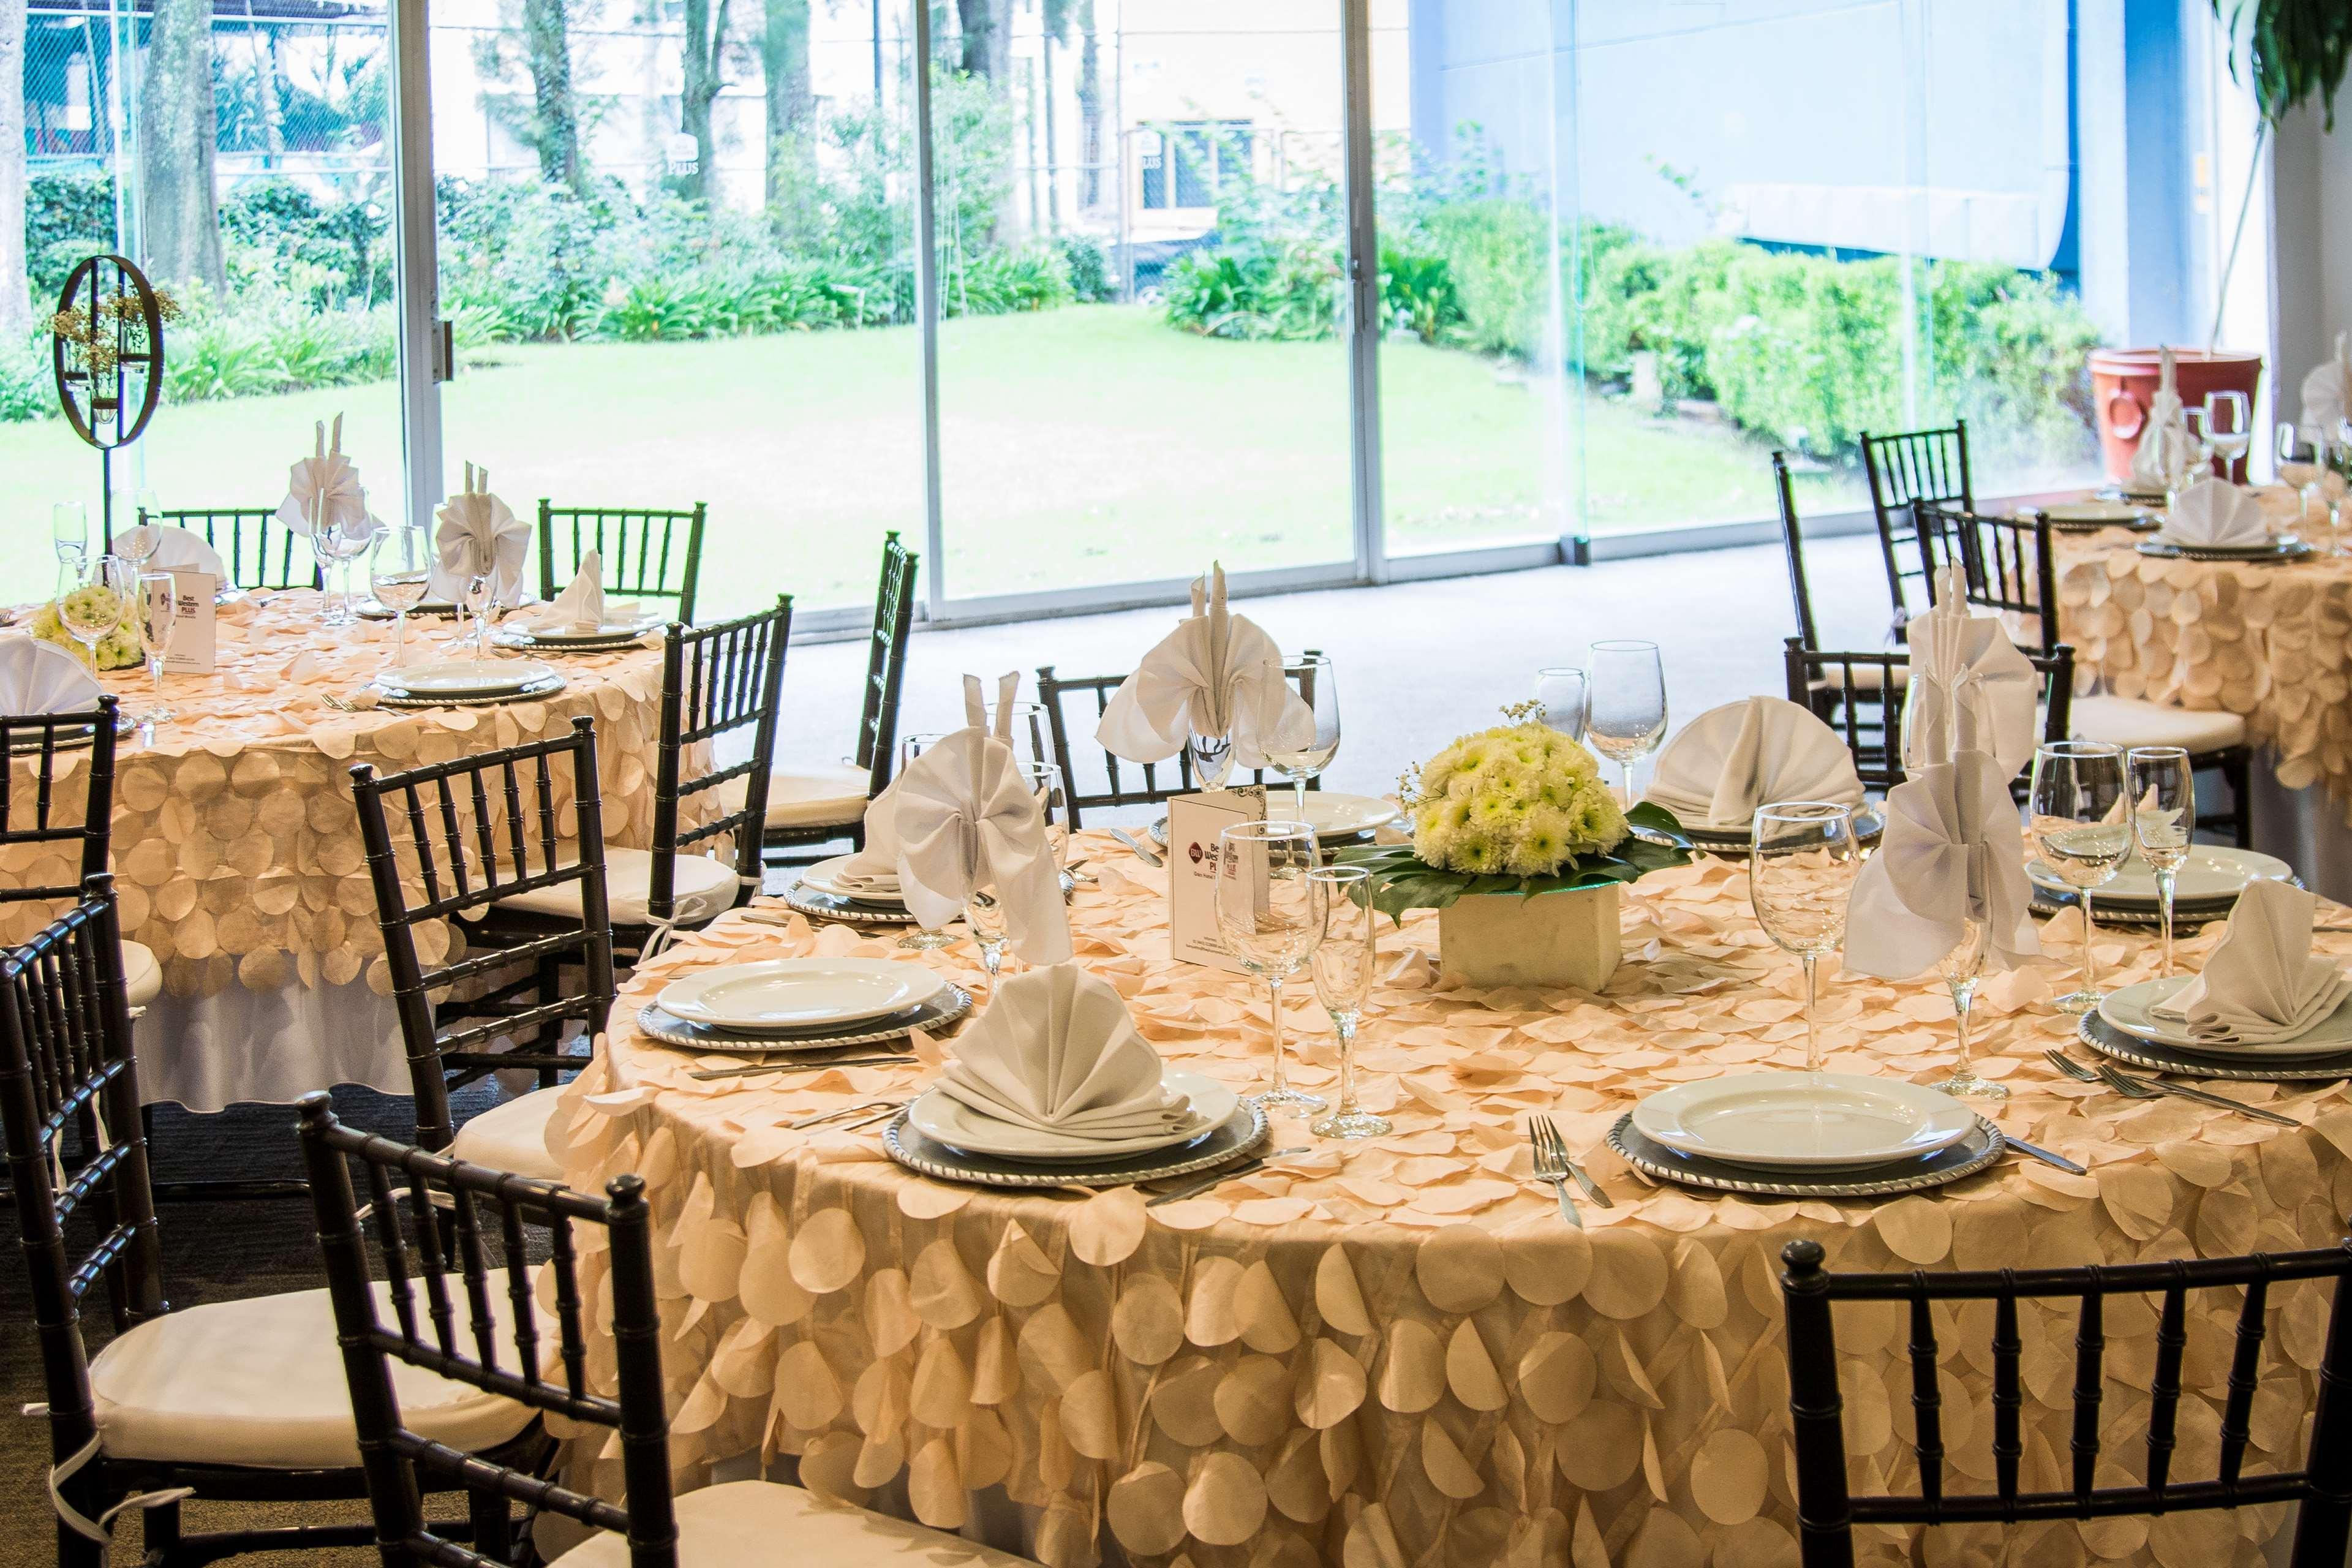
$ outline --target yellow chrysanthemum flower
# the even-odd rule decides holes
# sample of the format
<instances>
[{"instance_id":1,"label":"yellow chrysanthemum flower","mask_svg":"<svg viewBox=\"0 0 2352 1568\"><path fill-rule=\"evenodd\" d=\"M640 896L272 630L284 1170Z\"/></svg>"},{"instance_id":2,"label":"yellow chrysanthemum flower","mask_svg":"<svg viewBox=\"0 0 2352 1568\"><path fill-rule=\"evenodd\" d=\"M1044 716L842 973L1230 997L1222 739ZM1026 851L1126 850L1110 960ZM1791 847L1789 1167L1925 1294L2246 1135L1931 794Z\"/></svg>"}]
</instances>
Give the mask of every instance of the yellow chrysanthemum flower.
<instances>
[{"instance_id":1,"label":"yellow chrysanthemum flower","mask_svg":"<svg viewBox=\"0 0 2352 1568\"><path fill-rule=\"evenodd\" d=\"M1423 766L1413 802L1414 854L1429 866L1473 874L1551 875L1579 857L1612 851L1629 831L1623 814L1601 780L1597 760L1582 745L1533 721L1494 728L1461 738Z\"/></svg>"}]
</instances>

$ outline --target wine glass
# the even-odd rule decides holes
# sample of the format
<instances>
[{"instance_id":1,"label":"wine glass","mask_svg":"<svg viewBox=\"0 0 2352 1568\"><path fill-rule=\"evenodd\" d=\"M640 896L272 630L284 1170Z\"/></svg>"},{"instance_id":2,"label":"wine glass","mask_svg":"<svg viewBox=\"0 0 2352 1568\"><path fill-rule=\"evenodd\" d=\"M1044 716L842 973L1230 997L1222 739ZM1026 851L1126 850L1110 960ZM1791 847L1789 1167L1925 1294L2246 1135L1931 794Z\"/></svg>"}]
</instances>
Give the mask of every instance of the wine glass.
<instances>
[{"instance_id":1,"label":"wine glass","mask_svg":"<svg viewBox=\"0 0 2352 1568\"><path fill-rule=\"evenodd\" d=\"M1298 656L1285 656L1282 675L1311 715L1311 730L1307 719L1297 719L1295 733L1284 731L1270 739L1264 748L1268 763L1292 783L1296 820L1307 821L1307 784L1328 767L1340 743L1340 719L1332 662L1328 658L1312 650Z\"/></svg>"},{"instance_id":2,"label":"wine glass","mask_svg":"<svg viewBox=\"0 0 2352 1568\"><path fill-rule=\"evenodd\" d=\"M466 579L462 591L462 605L472 628L470 637L477 660L488 658L487 638L487 612L490 595L490 584L488 573L478 573ZM467 633L461 629L459 639L461 652L467 638Z\"/></svg>"},{"instance_id":3,"label":"wine glass","mask_svg":"<svg viewBox=\"0 0 2352 1568\"><path fill-rule=\"evenodd\" d=\"M2324 433L2312 426L2280 422L2275 432L2277 471L2281 482L2295 489L2299 498L2296 532L2307 538L2317 529L2333 533L2333 511L2324 484L2327 459L2327 443Z\"/></svg>"},{"instance_id":4,"label":"wine glass","mask_svg":"<svg viewBox=\"0 0 2352 1568\"><path fill-rule=\"evenodd\" d=\"M1069 835L1066 822L1057 810L1061 802L1061 770L1051 764L1015 760L1015 769L1024 776L1037 802L1043 820L1046 850L1051 855L1058 875L1066 868Z\"/></svg>"},{"instance_id":5,"label":"wine glass","mask_svg":"<svg viewBox=\"0 0 2352 1568\"><path fill-rule=\"evenodd\" d=\"M2183 407L2180 426L2186 437L2178 441L2168 454L2168 488L2175 491L2184 489L2201 479L2211 477L2212 448L2207 435L2205 411L2202 407Z\"/></svg>"},{"instance_id":6,"label":"wine glass","mask_svg":"<svg viewBox=\"0 0 2352 1568\"><path fill-rule=\"evenodd\" d=\"M1010 723L1003 726L1017 758L1025 753L1028 760L1058 768L1061 761L1054 746L1049 716L1041 702L1021 701L1007 705L991 704L983 705L983 726L991 735L999 732L1001 713L1010 711Z\"/></svg>"},{"instance_id":7,"label":"wine glass","mask_svg":"<svg viewBox=\"0 0 2352 1568\"><path fill-rule=\"evenodd\" d=\"M1634 802L1633 775L1636 763L1659 747L1667 728L1667 700L1658 645L1645 640L1612 640L1593 643L1589 653L1590 697L1586 738L1594 748L1621 764L1625 781L1624 803L1629 808Z\"/></svg>"},{"instance_id":8,"label":"wine glass","mask_svg":"<svg viewBox=\"0 0 2352 1568\"><path fill-rule=\"evenodd\" d=\"M1291 1089L1286 1082L1283 1038L1282 988L1308 961L1325 935L1329 884L1307 876L1319 865L1319 845L1313 827L1299 822L1264 821L1238 823L1220 832L1214 893L1215 917L1226 947L1249 973L1264 977L1269 988L1272 1053L1266 1088L1255 1097L1263 1108L1288 1107L1304 1112L1324 1109L1324 1099Z\"/></svg>"},{"instance_id":9,"label":"wine glass","mask_svg":"<svg viewBox=\"0 0 2352 1568\"><path fill-rule=\"evenodd\" d=\"M1952 1076L1932 1087L1956 1098L2001 1101L2011 1097L2007 1087L1984 1078L1973 1068L1971 1029L1972 1005L1979 984L1987 945L1983 922L1971 919L1964 921L1962 939L1937 963L1937 972L1947 984L1955 1011L1958 1060Z\"/></svg>"},{"instance_id":10,"label":"wine glass","mask_svg":"<svg viewBox=\"0 0 2352 1568\"><path fill-rule=\"evenodd\" d=\"M957 938L943 929L934 929L918 925L902 937L897 945L906 951L933 951L952 945ZM899 742L899 772L902 775L908 767L928 749L940 743L947 738L946 733L929 732L902 736Z\"/></svg>"},{"instance_id":11,"label":"wine glass","mask_svg":"<svg viewBox=\"0 0 2352 1568\"><path fill-rule=\"evenodd\" d=\"M373 519L363 514L359 520L345 525L321 529L312 536L312 548L330 570L330 589L323 623L331 626L350 625L355 618L353 598L350 580L351 563L370 551L381 529Z\"/></svg>"},{"instance_id":12,"label":"wine glass","mask_svg":"<svg viewBox=\"0 0 2352 1568\"><path fill-rule=\"evenodd\" d=\"M410 521L387 528L376 537L370 561L370 587L375 601L394 612L395 648L393 668L404 668L406 624L410 612L425 600L436 559L433 542L428 531Z\"/></svg>"},{"instance_id":13,"label":"wine glass","mask_svg":"<svg viewBox=\"0 0 2352 1568\"><path fill-rule=\"evenodd\" d=\"M2242 478L2238 467L2252 444L2249 402L2244 393L2233 390L2210 391L2204 403L2204 438L2213 452L2222 460L2222 477L2235 483Z\"/></svg>"},{"instance_id":14,"label":"wine glass","mask_svg":"<svg viewBox=\"0 0 2352 1568\"><path fill-rule=\"evenodd\" d=\"M61 590L79 582L87 558L88 545L88 511L85 502L68 501L52 504L53 547L58 568L57 579Z\"/></svg>"},{"instance_id":15,"label":"wine glass","mask_svg":"<svg viewBox=\"0 0 2352 1568\"><path fill-rule=\"evenodd\" d=\"M2095 984L2092 890L2113 879L2132 845L2123 752L2105 742L2070 741L2042 744L2037 751L2032 772L2028 826L2042 860L2078 894L2084 920L2082 988L2053 1001L2061 1011L2079 1015L2094 1011L2103 998Z\"/></svg>"},{"instance_id":16,"label":"wine glass","mask_svg":"<svg viewBox=\"0 0 2352 1568\"><path fill-rule=\"evenodd\" d=\"M142 574L161 546L162 531L157 498L153 490L142 488L133 493L131 510L131 523L115 535L115 552L131 563L136 570Z\"/></svg>"},{"instance_id":17,"label":"wine glass","mask_svg":"<svg viewBox=\"0 0 2352 1568\"><path fill-rule=\"evenodd\" d=\"M2179 746L2131 747L2125 759L2134 845L2153 873L2158 889L2162 936L2162 963L2158 978L2170 977L2174 964L2174 902L2178 870L2189 855L2195 827L2195 795L2190 754Z\"/></svg>"},{"instance_id":18,"label":"wine glass","mask_svg":"<svg viewBox=\"0 0 2352 1568\"><path fill-rule=\"evenodd\" d=\"M60 625L87 650L92 668L97 668L97 647L103 638L123 626L138 587L138 574L127 560L107 554L90 563L79 574L75 587L59 599L58 607Z\"/></svg>"},{"instance_id":19,"label":"wine glass","mask_svg":"<svg viewBox=\"0 0 2352 1568\"><path fill-rule=\"evenodd\" d=\"M1354 1045L1372 983L1376 963L1375 914L1370 896L1370 873L1360 866L1318 867L1307 873L1308 881L1323 884L1327 908L1324 935L1309 960L1316 991L1333 1022L1338 1055L1338 1104L1331 1113L1312 1122L1309 1130L1319 1137L1345 1140L1376 1137L1393 1131L1391 1121L1359 1108L1355 1089Z\"/></svg>"},{"instance_id":20,"label":"wine glass","mask_svg":"<svg viewBox=\"0 0 2352 1568\"><path fill-rule=\"evenodd\" d=\"M1580 667L1549 667L1538 670L1534 696L1540 708L1544 724L1577 742L1584 739L1591 705L1591 681L1587 670Z\"/></svg>"},{"instance_id":21,"label":"wine glass","mask_svg":"<svg viewBox=\"0 0 2352 1568\"><path fill-rule=\"evenodd\" d=\"M152 706L140 717L146 742L152 746L158 725L176 716L163 704L163 685L171 637L177 616L176 579L169 573L138 572L138 613L133 618L151 679Z\"/></svg>"},{"instance_id":22,"label":"wine glass","mask_svg":"<svg viewBox=\"0 0 2352 1568\"><path fill-rule=\"evenodd\" d=\"M1762 928L1776 945L1801 959L1805 982L1806 1071L1819 1073L1823 1060L1816 1023L1818 959L1842 946L1849 899L1862 860L1852 809L1836 802L1776 802L1759 807L1752 817L1749 871L1752 905Z\"/></svg>"}]
</instances>

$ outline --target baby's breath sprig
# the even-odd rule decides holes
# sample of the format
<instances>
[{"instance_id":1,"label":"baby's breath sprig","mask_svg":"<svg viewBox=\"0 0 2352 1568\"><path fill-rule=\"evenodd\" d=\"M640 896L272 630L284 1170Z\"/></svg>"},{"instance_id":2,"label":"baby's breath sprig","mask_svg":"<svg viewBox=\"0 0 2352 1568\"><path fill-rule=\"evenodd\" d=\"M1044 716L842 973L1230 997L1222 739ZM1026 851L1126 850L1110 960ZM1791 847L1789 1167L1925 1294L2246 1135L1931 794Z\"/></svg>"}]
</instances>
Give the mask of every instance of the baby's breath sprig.
<instances>
[{"instance_id":1,"label":"baby's breath sprig","mask_svg":"<svg viewBox=\"0 0 2352 1568\"><path fill-rule=\"evenodd\" d=\"M1530 699L1501 707L1500 712L1507 719L1516 723L1528 722L1540 717L1544 707L1538 700Z\"/></svg>"}]
</instances>

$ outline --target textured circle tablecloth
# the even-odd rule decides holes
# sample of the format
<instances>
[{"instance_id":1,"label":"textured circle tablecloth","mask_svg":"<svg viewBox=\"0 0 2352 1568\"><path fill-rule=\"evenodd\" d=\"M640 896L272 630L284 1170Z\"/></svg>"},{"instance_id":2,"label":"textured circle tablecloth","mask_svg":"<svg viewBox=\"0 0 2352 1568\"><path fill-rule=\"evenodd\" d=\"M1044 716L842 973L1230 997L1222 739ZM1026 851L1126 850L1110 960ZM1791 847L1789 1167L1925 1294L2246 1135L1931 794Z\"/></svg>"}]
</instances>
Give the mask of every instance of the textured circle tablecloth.
<instances>
[{"instance_id":1,"label":"textured circle tablecloth","mask_svg":"<svg viewBox=\"0 0 2352 1568\"><path fill-rule=\"evenodd\" d=\"M473 708L347 712L328 706L326 695L352 696L392 658L390 624L320 625L320 595L305 590L255 594L220 607L215 672L166 677L164 700L176 713L148 747L128 730L119 742L111 849L125 935L154 951L173 997L215 996L235 984L257 992L366 979L384 989L382 945L347 771L361 761L391 771L565 733L576 715L594 716L606 841L643 847L650 838L660 700L659 649L550 658L569 684L548 700ZM42 883L71 883L79 856L57 850L37 860L16 851L6 870ZM408 657L419 661L451 640L448 620L412 617ZM22 942L48 916L47 910L0 906L0 942ZM100 678L132 713L152 705L144 674L122 670ZM33 794L29 763L13 765L15 806L21 817ZM426 963L438 962L451 938L438 930L418 933ZM65 761L77 796L87 752Z\"/></svg>"},{"instance_id":2,"label":"textured circle tablecloth","mask_svg":"<svg viewBox=\"0 0 2352 1568\"><path fill-rule=\"evenodd\" d=\"M2080 918L2044 929L2057 957L1989 981L1979 1007L1984 1070L2015 1089L1999 1121L2089 1166L2082 1178L2019 1158L1934 1194L1871 1204L1738 1200L1647 1184L1604 1150L1605 1128L1645 1091L1736 1070L1802 1065L1799 972L1758 933L1739 867L1713 862L1643 879L1626 897L1627 962L1606 993L1437 990L1428 916L1382 929L1383 973L1361 1051L1369 1101L1397 1122L1393 1137L1338 1146L1279 1121L1276 1147L1310 1146L1197 1199L1148 1209L1135 1190L1018 1195L923 1179L886 1162L875 1133L790 1129L795 1118L915 1089L929 1069L861 1068L731 1084L688 1079L707 1059L657 1047L632 1028L635 1005L683 969L793 952L907 957L972 979L965 949L919 958L848 930L727 919L640 971L557 1124L575 1184L641 1171L655 1198L675 1457L685 1486L745 1452L795 1455L803 1482L824 1493L897 1504L940 1529L976 1528L992 1488L1024 1506L1022 1549L1057 1567L1113 1556L1200 1564L1795 1564L1778 1252L1798 1236L1822 1240L1837 1268L1894 1269L2080 1264L2330 1245L2352 1200L2352 1108L2342 1090L2225 1085L2305 1124L2291 1131L2176 1099L2140 1103L2060 1077L2040 1056L2050 1046L2086 1054L2045 999L2071 984ZM1103 879L1073 910L1079 961L1120 987L1141 1030L1172 1061L1247 1085L1265 1049L1265 996L1243 980L1168 960L1163 883L1105 837L1086 836ZM1862 1537L1866 1562L2216 1564L2253 1561L2284 1510L2221 1513ZM1833 977L1821 1008L1832 1068L1928 1079L1951 1065L1950 1008L1939 987ZM1848 1440L1856 1490L1913 1484L1904 1310L1841 1309ZM2326 1324L2323 1288L2276 1291L2248 1468L2285 1466L2298 1458ZM2032 1303L2023 1309L2026 1488L2065 1485L2075 1328L2070 1304ZM1940 1321L1952 1489L1990 1489L1990 1304ZM2119 1479L2140 1467L2158 1321L2148 1300L2120 1298L2106 1311L2108 1473ZM2213 1474L2235 1302L2194 1300L2175 1479ZM1520 1118L1551 1112L1617 1205L1570 1227L1529 1173ZM1331 1042L1307 996L1288 1016L1306 1049L1297 1079L1328 1092ZM2111 982L2147 976L2153 941L2102 931L2096 948ZM589 1445L574 1472L617 1496L618 1468ZM2194 964L2216 936L2181 943Z\"/></svg>"}]
</instances>

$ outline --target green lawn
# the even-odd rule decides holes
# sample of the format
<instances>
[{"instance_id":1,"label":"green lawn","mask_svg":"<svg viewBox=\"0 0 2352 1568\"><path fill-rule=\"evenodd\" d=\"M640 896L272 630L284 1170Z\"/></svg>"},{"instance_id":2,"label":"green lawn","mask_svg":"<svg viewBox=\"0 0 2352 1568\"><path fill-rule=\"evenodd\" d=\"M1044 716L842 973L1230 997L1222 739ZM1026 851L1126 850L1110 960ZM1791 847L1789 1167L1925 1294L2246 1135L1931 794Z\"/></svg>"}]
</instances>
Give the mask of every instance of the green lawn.
<instances>
[{"instance_id":1,"label":"green lawn","mask_svg":"<svg viewBox=\"0 0 2352 1568\"><path fill-rule=\"evenodd\" d=\"M1038 591L1192 574L1215 556L1238 571L1334 561L1349 555L1347 384L1337 343L1232 343L1178 333L1142 308L1100 306L948 322L941 333L941 430L950 593L958 596ZM923 521L918 342L911 328L677 343L505 347L479 355L444 393L445 463L479 462L519 514L541 498L595 505L711 505L703 591L712 610L741 610L787 588L806 606L856 602L868 594L881 533L896 527L919 542ZM1596 531L1767 515L1771 505L1764 448L1731 432L1644 417L1597 395L1564 410L1514 372L1465 353L1403 343L1381 351L1381 407L1391 549L1401 552L1557 533L1582 500ZM147 482L168 506L273 503L284 494L284 466L310 450L312 421L345 414L345 449L388 495L400 463L396 395L390 384L161 409L143 442ZM96 494L96 459L59 422L0 426L0 500L15 521L0 537L0 563L23 598L47 586L49 502Z\"/></svg>"}]
</instances>

